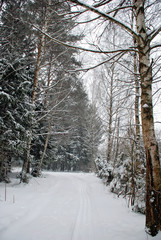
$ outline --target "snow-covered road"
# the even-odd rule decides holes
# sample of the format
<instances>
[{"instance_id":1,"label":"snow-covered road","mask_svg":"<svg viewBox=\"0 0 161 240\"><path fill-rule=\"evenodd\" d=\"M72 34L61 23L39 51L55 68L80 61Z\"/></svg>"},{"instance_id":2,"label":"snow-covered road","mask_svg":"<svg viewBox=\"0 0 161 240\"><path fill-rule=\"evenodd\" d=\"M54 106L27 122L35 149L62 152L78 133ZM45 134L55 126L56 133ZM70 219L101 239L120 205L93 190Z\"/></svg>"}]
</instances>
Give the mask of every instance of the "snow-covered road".
<instances>
[{"instance_id":1,"label":"snow-covered road","mask_svg":"<svg viewBox=\"0 0 161 240\"><path fill-rule=\"evenodd\" d=\"M142 215L131 212L127 207L125 200L119 199L108 191L108 188L103 185L100 179L97 178L94 174L74 173L44 173L45 178L36 179L32 179L28 185L22 185L10 184L7 188L7 201L4 201L4 184L0 183L0 240L145 240L150 239L161 240L161 234L154 238L147 236L144 231L144 216Z\"/></svg>"}]
</instances>

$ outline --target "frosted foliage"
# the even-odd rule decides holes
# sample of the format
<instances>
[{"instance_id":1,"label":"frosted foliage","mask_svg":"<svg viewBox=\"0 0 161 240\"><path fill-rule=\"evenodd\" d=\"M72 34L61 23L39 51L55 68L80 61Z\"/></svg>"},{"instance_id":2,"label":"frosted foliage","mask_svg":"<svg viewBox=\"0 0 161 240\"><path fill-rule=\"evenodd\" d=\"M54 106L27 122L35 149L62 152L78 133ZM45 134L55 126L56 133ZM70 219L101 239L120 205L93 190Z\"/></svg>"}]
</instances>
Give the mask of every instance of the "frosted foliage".
<instances>
[{"instance_id":1,"label":"frosted foliage","mask_svg":"<svg viewBox=\"0 0 161 240\"><path fill-rule=\"evenodd\" d=\"M11 96L5 92L4 91L0 91L0 97L5 97L9 100L11 100ZM0 88L0 90L1 90L1 89Z\"/></svg>"},{"instance_id":2,"label":"frosted foliage","mask_svg":"<svg viewBox=\"0 0 161 240\"><path fill-rule=\"evenodd\" d=\"M111 176L112 178L111 174L112 170L111 166L108 165L106 161L106 160L101 157L98 157L95 161L96 166L97 170L97 175L101 178L102 178L105 183L106 183L111 180Z\"/></svg>"},{"instance_id":3,"label":"frosted foliage","mask_svg":"<svg viewBox=\"0 0 161 240\"><path fill-rule=\"evenodd\" d=\"M144 104L143 107L144 108L149 108L148 104Z\"/></svg>"},{"instance_id":4,"label":"frosted foliage","mask_svg":"<svg viewBox=\"0 0 161 240\"><path fill-rule=\"evenodd\" d=\"M113 179L110 183L110 190L115 193L119 196L121 195L129 200L129 205L132 205L133 210L137 212L145 213L145 172L141 173L140 169L139 172L135 172L135 177L134 175L131 168L131 159L126 157L126 158L121 155L116 166L114 170L113 171ZM139 166L141 167L139 168L144 170L144 166ZM135 191L135 196L134 194Z\"/></svg>"}]
</instances>

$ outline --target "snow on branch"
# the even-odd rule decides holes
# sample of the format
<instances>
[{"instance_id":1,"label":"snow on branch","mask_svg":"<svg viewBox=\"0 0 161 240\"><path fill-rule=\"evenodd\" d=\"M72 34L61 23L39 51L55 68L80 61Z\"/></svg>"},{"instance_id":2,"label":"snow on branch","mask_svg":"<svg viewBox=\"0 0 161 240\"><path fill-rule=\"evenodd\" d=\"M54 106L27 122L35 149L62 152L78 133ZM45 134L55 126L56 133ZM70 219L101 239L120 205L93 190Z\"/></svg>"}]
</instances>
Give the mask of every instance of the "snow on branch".
<instances>
[{"instance_id":1,"label":"snow on branch","mask_svg":"<svg viewBox=\"0 0 161 240\"><path fill-rule=\"evenodd\" d=\"M93 66L86 68L83 69L83 68L80 69L70 70L70 72L85 71L86 72L90 70L94 69L108 62L109 62L117 57L119 57L115 60L113 61L116 62L128 51L123 51L122 53L120 52L116 54L110 58L106 59L106 60L99 63Z\"/></svg>"},{"instance_id":2,"label":"snow on branch","mask_svg":"<svg viewBox=\"0 0 161 240\"><path fill-rule=\"evenodd\" d=\"M106 51L99 49L101 50L92 49L88 49L80 47L74 46L70 44L63 42L51 36L42 30L34 24L27 22L29 24L34 28L36 29L48 38L53 41L57 43L66 47L83 51L95 53L104 54L108 54L115 53L119 52L128 51L138 52L138 50L133 46L126 49L119 49L110 51ZM98 11L98 15L99 15L106 18L107 19L112 21L118 25L122 26L125 29L129 32L136 37L139 36L133 30L119 21L100 11L93 7L91 7L91 12L93 8L95 11L96 9L96 14ZM25 22L25 21L19 18L16 18L11 15L12 18L16 20L17 19L21 21L21 22ZM75 2L71 0L70 0L68 1L73 2ZM74 1L76 2L77 2L81 3L79 1ZM89 7L90 9L90 6Z\"/></svg>"},{"instance_id":3,"label":"snow on branch","mask_svg":"<svg viewBox=\"0 0 161 240\"><path fill-rule=\"evenodd\" d=\"M55 42L66 47L80 50L94 53L110 54L112 53L123 52L132 51L137 52L137 49L135 47L131 47L126 49L120 49L109 51L96 50L92 49L88 49L84 48L71 45L61 41L57 39L50 36L50 35L43 31L35 25L32 25L32 26L43 34L50 39Z\"/></svg>"},{"instance_id":4,"label":"snow on branch","mask_svg":"<svg viewBox=\"0 0 161 240\"><path fill-rule=\"evenodd\" d=\"M54 136L57 135L65 135L69 134L69 131L65 131L63 132L50 132L51 133L49 134ZM41 136L48 135L49 133L48 131L47 133L34 134L37 136Z\"/></svg>"},{"instance_id":5,"label":"snow on branch","mask_svg":"<svg viewBox=\"0 0 161 240\"><path fill-rule=\"evenodd\" d=\"M150 50L151 50L155 48L157 48L161 47L161 44L156 44L152 46L151 45Z\"/></svg>"},{"instance_id":6,"label":"snow on branch","mask_svg":"<svg viewBox=\"0 0 161 240\"><path fill-rule=\"evenodd\" d=\"M120 21L99 10L94 7L87 4L79 1L77 0L69 0L69 1L85 8L91 11L104 18L111 21L112 22L116 24L127 31L131 34L136 38L138 37L138 34L133 30L129 27Z\"/></svg>"},{"instance_id":7,"label":"snow on branch","mask_svg":"<svg viewBox=\"0 0 161 240\"><path fill-rule=\"evenodd\" d=\"M151 36L150 39L151 42L161 31L161 26L158 27L158 28L150 33L149 36Z\"/></svg>"}]
</instances>

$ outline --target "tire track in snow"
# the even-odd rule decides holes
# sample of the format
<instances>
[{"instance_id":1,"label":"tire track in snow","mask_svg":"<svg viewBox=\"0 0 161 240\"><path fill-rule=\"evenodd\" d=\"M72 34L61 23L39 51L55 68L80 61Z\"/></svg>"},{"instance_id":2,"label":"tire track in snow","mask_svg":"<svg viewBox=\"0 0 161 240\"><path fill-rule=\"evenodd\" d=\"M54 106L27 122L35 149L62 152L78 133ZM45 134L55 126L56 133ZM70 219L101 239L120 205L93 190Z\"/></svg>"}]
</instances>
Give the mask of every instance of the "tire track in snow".
<instances>
[{"instance_id":1,"label":"tire track in snow","mask_svg":"<svg viewBox=\"0 0 161 240\"><path fill-rule=\"evenodd\" d=\"M89 196L87 192L87 188L86 184L82 182L82 179L80 184L79 182L80 187L81 185L79 194L80 196L80 200L78 212L75 223L74 224L71 237L71 240L83 240L87 239L90 240L94 240L93 227L91 211L91 204Z\"/></svg>"}]
</instances>

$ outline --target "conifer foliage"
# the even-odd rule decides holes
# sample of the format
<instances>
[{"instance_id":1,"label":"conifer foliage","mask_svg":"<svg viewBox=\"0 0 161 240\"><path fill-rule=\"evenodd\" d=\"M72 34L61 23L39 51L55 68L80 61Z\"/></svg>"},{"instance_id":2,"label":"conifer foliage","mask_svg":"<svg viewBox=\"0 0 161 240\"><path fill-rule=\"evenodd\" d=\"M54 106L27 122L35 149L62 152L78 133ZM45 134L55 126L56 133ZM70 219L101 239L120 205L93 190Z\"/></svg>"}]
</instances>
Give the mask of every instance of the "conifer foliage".
<instances>
[{"instance_id":1,"label":"conifer foliage","mask_svg":"<svg viewBox=\"0 0 161 240\"><path fill-rule=\"evenodd\" d=\"M0 40L1 44L0 75L0 103L1 107L0 118L0 149L1 153L0 162L0 181L9 181L7 174L9 169L8 165L18 165L22 166L21 181L28 181L26 174L31 172L34 177L39 176L41 168L56 170L82 170L89 171L91 167L90 161L93 160L90 153L91 143L95 154L96 154L101 136L101 123L98 124L97 115L97 111L92 115L88 98L82 83L79 79L79 74L73 71L77 67L82 65L75 57L77 52L75 49L69 49L52 41L44 35L41 31L53 36L62 41L73 44L77 41L81 39L81 36L73 35L71 31L74 25L74 21L66 16L66 12L70 12L70 5L61 0L55 1L53 5L51 0L32 1L28 0L23 1L9 0L2 5L1 14L1 19ZM97 124L97 133L100 132L93 142L90 136L91 128L90 121L92 116Z\"/></svg>"},{"instance_id":2,"label":"conifer foliage","mask_svg":"<svg viewBox=\"0 0 161 240\"><path fill-rule=\"evenodd\" d=\"M1 48L0 71L0 103L1 107L0 116L0 148L1 152L0 173L0 178L1 180L5 179L7 182L7 165L14 159L23 159L25 155L26 143L29 133L29 128L32 123L31 108L31 101L32 81L34 70L32 65L33 63L33 45L30 41L30 36L28 35L28 25L21 22L17 19L22 13L22 4L18 1L7 1L4 11L1 18L1 30L0 36Z\"/></svg>"}]
</instances>

